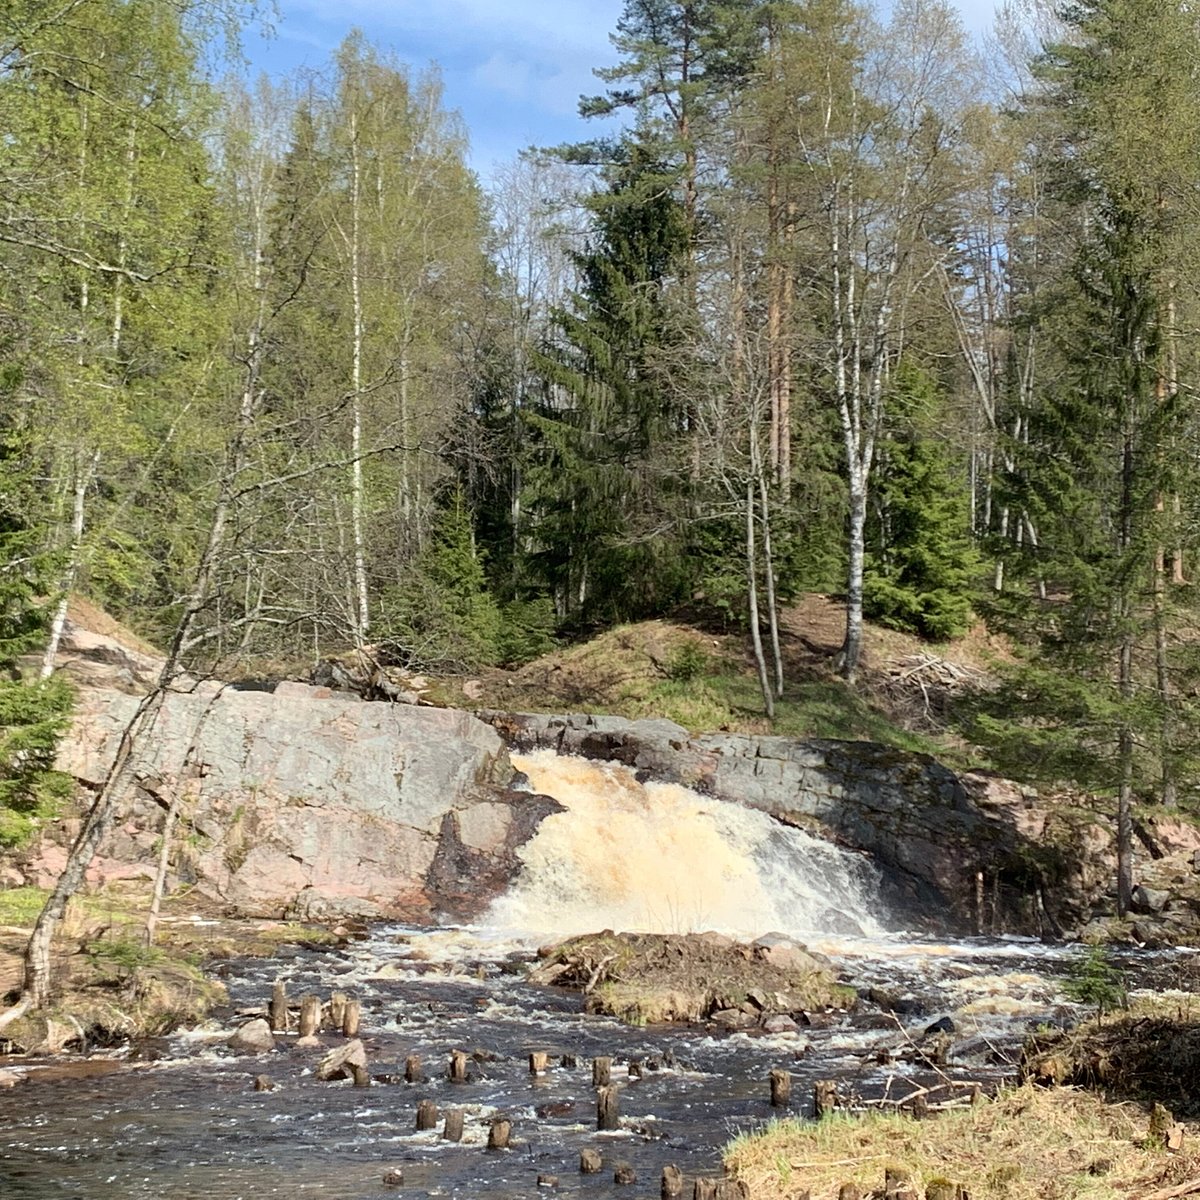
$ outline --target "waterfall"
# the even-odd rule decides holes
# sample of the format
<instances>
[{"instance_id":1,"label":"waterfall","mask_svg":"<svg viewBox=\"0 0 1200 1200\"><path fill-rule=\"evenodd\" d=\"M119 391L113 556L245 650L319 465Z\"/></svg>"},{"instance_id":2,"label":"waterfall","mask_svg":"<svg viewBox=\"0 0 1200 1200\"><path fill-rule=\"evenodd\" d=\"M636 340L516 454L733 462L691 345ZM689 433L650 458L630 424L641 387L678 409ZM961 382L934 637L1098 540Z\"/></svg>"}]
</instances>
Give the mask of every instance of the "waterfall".
<instances>
[{"instance_id":1,"label":"waterfall","mask_svg":"<svg viewBox=\"0 0 1200 1200\"><path fill-rule=\"evenodd\" d=\"M678 785L638 782L630 768L538 751L512 760L529 777L532 790L555 797L566 809L545 819L520 854L524 865L512 888L494 904L484 923L496 929L528 936L552 937L603 930L674 933L711 930L749 939L774 930L798 936L880 933L876 874L869 861L752 809L702 795Z\"/></svg>"}]
</instances>

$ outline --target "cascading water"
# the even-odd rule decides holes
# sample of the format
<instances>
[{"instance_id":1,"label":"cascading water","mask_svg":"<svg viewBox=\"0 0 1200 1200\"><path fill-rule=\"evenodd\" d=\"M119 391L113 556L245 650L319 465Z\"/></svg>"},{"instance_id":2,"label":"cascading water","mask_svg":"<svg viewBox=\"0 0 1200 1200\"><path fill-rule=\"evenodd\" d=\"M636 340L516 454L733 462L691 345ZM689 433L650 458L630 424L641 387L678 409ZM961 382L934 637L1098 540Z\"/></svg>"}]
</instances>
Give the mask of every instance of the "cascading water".
<instances>
[{"instance_id":1,"label":"cascading water","mask_svg":"<svg viewBox=\"0 0 1200 1200\"><path fill-rule=\"evenodd\" d=\"M551 751L540 751L513 761L529 777L531 789L555 797L567 810L546 818L522 853L523 869L512 889L492 907L485 924L526 936L561 936L610 928L627 931L673 933L714 930L747 939L775 930L798 936L880 933L876 874L868 861L754 810L706 796L676 785L639 782L630 767L557 756Z\"/></svg>"},{"instance_id":2,"label":"cascading water","mask_svg":"<svg viewBox=\"0 0 1200 1200\"><path fill-rule=\"evenodd\" d=\"M869 863L755 812L675 787L639 784L629 769L540 753L517 760L535 790L555 796L567 811L547 818L525 849L520 879L478 927L419 930L382 926L346 948L284 952L278 959L226 964L232 1010L221 1024L174 1038L159 1060L114 1069L112 1075L39 1081L36 1061L17 1069L22 1082L0 1093L0 1196L19 1200L83 1194L98 1200L228 1200L314 1193L374 1200L397 1193L382 1180L402 1167L406 1196L509 1200L532 1195L543 1174L558 1178L556 1194L588 1200L620 1160L636 1167L645 1194L666 1162L697 1176L719 1171L719 1150L732 1131L768 1121L767 1071L783 1066L793 1073L793 1096L805 1097L815 1080L835 1078L862 1095L890 1094L923 1081L921 1057L910 1053L939 1014L951 1016L955 1040L937 1078L996 1079L998 1048L1019 1040L1023 1023L1057 1018L1061 951L1017 942L921 944L882 932ZM582 1012L578 995L526 984L522 972L539 940L605 928L678 932L713 928L743 937L779 930L819 944L866 993L870 984L905 1002L885 1017L867 1001L859 1013L813 1013L810 1025L791 1031L728 1034L689 1025L631 1028ZM338 989L360 998L372 1086L319 1082L312 1070L322 1049L302 1047L289 1032L269 1056L234 1056L226 1046L234 1013L259 1013L281 974L293 999ZM589 1058L611 1055L621 1090L621 1129L598 1134ZM465 1113L466 1137L458 1144L413 1128L416 1105L422 1098ZM486 1151L488 1121L499 1112L515 1123L511 1151ZM470 1082L450 1083L444 1064L460 1048L472 1053ZM582 1148L602 1150L606 1175L582 1176L577 1169ZM533 1050L551 1054L552 1069L533 1077L527 1063ZM405 1060L416 1055L428 1073L405 1083ZM279 1086L274 1091L253 1091L252 1078L265 1070ZM343 1043L339 1033L324 1033L325 1048Z\"/></svg>"}]
</instances>

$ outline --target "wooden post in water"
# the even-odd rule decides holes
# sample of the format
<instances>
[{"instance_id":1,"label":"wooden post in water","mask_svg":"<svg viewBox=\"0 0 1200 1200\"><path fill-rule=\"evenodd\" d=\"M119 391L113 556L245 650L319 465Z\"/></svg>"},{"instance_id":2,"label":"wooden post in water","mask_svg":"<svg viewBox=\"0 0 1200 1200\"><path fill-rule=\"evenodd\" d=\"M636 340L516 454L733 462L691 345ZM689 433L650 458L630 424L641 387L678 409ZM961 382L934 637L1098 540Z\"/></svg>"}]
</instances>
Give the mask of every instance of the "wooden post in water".
<instances>
[{"instance_id":1,"label":"wooden post in water","mask_svg":"<svg viewBox=\"0 0 1200 1200\"><path fill-rule=\"evenodd\" d=\"M597 1130L615 1130L619 1128L619 1106L618 1102L619 1090L616 1086L609 1085L599 1089L597 1095Z\"/></svg>"},{"instance_id":2,"label":"wooden post in water","mask_svg":"<svg viewBox=\"0 0 1200 1200\"><path fill-rule=\"evenodd\" d=\"M353 1038L358 1036L361 1012L361 1004L359 1000L349 1000L345 1002L340 1023L343 1035L348 1038Z\"/></svg>"},{"instance_id":3,"label":"wooden post in water","mask_svg":"<svg viewBox=\"0 0 1200 1200\"><path fill-rule=\"evenodd\" d=\"M837 1088L836 1081L828 1080L815 1082L813 1090L813 1114L815 1119L820 1120L835 1109L837 1102Z\"/></svg>"},{"instance_id":4,"label":"wooden post in water","mask_svg":"<svg viewBox=\"0 0 1200 1200\"><path fill-rule=\"evenodd\" d=\"M283 979L277 979L274 984L271 1000L269 1006L269 1025L272 1032L279 1032L286 1031L288 1024L288 1005L286 985Z\"/></svg>"},{"instance_id":5,"label":"wooden post in water","mask_svg":"<svg viewBox=\"0 0 1200 1200\"><path fill-rule=\"evenodd\" d=\"M631 1164L623 1162L617 1164L614 1170L614 1184L625 1186L637 1184L637 1176L635 1171Z\"/></svg>"},{"instance_id":6,"label":"wooden post in water","mask_svg":"<svg viewBox=\"0 0 1200 1200\"><path fill-rule=\"evenodd\" d=\"M697 1178L694 1183L693 1192L693 1200L717 1200L717 1180L713 1179Z\"/></svg>"},{"instance_id":7,"label":"wooden post in water","mask_svg":"<svg viewBox=\"0 0 1200 1200\"><path fill-rule=\"evenodd\" d=\"M862 1193L858 1185L852 1182L846 1182L840 1186L838 1194L838 1200L862 1200Z\"/></svg>"},{"instance_id":8,"label":"wooden post in water","mask_svg":"<svg viewBox=\"0 0 1200 1200\"><path fill-rule=\"evenodd\" d=\"M306 995L301 1002L299 1025L299 1036L302 1038L314 1036L320 1026L321 1004L319 997L312 995Z\"/></svg>"},{"instance_id":9,"label":"wooden post in water","mask_svg":"<svg viewBox=\"0 0 1200 1200\"><path fill-rule=\"evenodd\" d=\"M425 1099L418 1103L416 1115L416 1130L421 1131L436 1129L439 1113L436 1103L431 1100Z\"/></svg>"},{"instance_id":10,"label":"wooden post in water","mask_svg":"<svg viewBox=\"0 0 1200 1200\"><path fill-rule=\"evenodd\" d=\"M368 1087L370 1084L370 1076L368 1070L364 1065L356 1063L350 1063L350 1068L353 1078L354 1087Z\"/></svg>"},{"instance_id":11,"label":"wooden post in water","mask_svg":"<svg viewBox=\"0 0 1200 1200\"><path fill-rule=\"evenodd\" d=\"M347 994L341 991L335 991L331 993L328 1007L330 1023L335 1029L341 1027L343 1023L343 1017L348 999Z\"/></svg>"},{"instance_id":12,"label":"wooden post in water","mask_svg":"<svg viewBox=\"0 0 1200 1200\"><path fill-rule=\"evenodd\" d=\"M790 1103L791 1087L791 1077L788 1071L781 1069L774 1069L769 1072L770 1092L770 1102L773 1107L784 1107Z\"/></svg>"},{"instance_id":13,"label":"wooden post in water","mask_svg":"<svg viewBox=\"0 0 1200 1200\"><path fill-rule=\"evenodd\" d=\"M661 1200L675 1200L683 1194L684 1178L682 1171L672 1163L663 1168L661 1179Z\"/></svg>"},{"instance_id":14,"label":"wooden post in water","mask_svg":"<svg viewBox=\"0 0 1200 1200\"><path fill-rule=\"evenodd\" d=\"M538 1075L546 1072L548 1065L548 1054L545 1052L532 1052L529 1056L529 1071L531 1075Z\"/></svg>"},{"instance_id":15,"label":"wooden post in water","mask_svg":"<svg viewBox=\"0 0 1200 1200\"><path fill-rule=\"evenodd\" d=\"M580 1158L580 1174L594 1174L601 1172L603 1161L600 1152L591 1148L586 1148L581 1151Z\"/></svg>"},{"instance_id":16,"label":"wooden post in water","mask_svg":"<svg viewBox=\"0 0 1200 1200\"><path fill-rule=\"evenodd\" d=\"M446 1111L442 1136L445 1141L458 1142L462 1140L464 1128L464 1113L460 1108Z\"/></svg>"},{"instance_id":17,"label":"wooden post in water","mask_svg":"<svg viewBox=\"0 0 1200 1200\"><path fill-rule=\"evenodd\" d=\"M607 1087L611 1082L612 1057L595 1057L593 1061L593 1086L597 1088Z\"/></svg>"},{"instance_id":18,"label":"wooden post in water","mask_svg":"<svg viewBox=\"0 0 1200 1200\"><path fill-rule=\"evenodd\" d=\"M511 1122L504 1118L494 1118L489 1129L488 1146L489 1150L507 1149L511 1132Z\"/></svg>"},{"instance_id":19,"label":"wooden post in water","mask_svg":"<svg viewBox=\"0 0 1200 1200\"><path fill-rule=\"evenodd\" d=\"M448 1076L451 1082L464 1084L467 1080L467 1071L468 1057L465 1051L455 1050L451 1056L448 1072Z\"/></svg>"},{"instance_id":20,"label":"wooden post in water","mask_svg":"<svg viewBox=\"0 0 1200 1200\"><path fill-rule=\"evenodd\" d=\"M413 1054L407 1057L405 1063L405 1079L407 1083L413 1083L421 1081L421 1061L418 1055Z\"/></svg>"}]
</instances>

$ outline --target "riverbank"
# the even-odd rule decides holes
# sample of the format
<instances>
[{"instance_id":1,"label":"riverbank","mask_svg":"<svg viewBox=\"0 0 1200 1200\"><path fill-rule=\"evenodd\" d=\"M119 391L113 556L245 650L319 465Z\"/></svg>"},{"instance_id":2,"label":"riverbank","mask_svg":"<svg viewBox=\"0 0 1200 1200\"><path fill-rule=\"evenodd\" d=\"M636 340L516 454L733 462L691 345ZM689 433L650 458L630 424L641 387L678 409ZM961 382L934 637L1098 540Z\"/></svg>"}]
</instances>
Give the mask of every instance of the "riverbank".
<instances>
[{"instance_id":1,"label":"riverbank","mask_svg":"<svg viewBox=\"0 0 1200 1200\"><path fill-rule=\"evenodd\" d=\"M212 970L220 960L235 958L269 958L286 944L324 945L336 943L347 931L278 920L230 918L192 892L165 899L152 945L146 945L145 929L150 907L149 890L125 884L79 895L72 900L51 952L55 993L49 1010L29 1015L8 1026L0 1039L0 1051L51 1053L131 1042L199 1023L226 998L225 988ZM0 890L0 997L13 997L21 985L23 949L47 894L43 889L25 887Z\"/></svg>"},{"instance_id":2,"label":"riverbank","mask_svg":"<svg viewBox=\"0 0 1200 1200\"><path fill-rule=\"evenodd\" d=\"M818 1123L786 1119L736 1139L725 1152L726 1168L747 1186L750 1200L790 1200L811 1193L812 1200L884 1194L885 1178L895 1185L888 1195L954 1200L967 1194L974 1200L1146 1200L1200 1193L1200 1152L1193 1144L1195 1129L1184 1129L1182 1146L1171 1151L1151 1109L1132 1103L1110 1103L1093 1093L1064 1088L1045 1089L1027 1085L1002 1091L996 1098L922 1120L896 1112L831 1116ZM1197 1181L1195 1189L1171 1190L1189 1181Z\"/></svg>"}]
</instances>

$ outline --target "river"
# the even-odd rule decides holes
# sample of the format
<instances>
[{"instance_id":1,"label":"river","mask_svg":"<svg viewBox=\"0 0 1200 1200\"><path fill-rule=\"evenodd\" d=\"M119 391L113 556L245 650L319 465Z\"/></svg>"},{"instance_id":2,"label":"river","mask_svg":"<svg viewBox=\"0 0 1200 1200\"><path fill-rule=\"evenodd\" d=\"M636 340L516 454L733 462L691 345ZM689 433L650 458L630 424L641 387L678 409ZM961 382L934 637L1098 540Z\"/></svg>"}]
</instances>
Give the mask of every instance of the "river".
<instances>
[{"instance_id":1,"label":"river","mask_svg":"<svg viewBox=\"0 0 1200 1200\"><path fill-rule=\"evenodd\" d=\"M673 1162L689 1177L719 1174L720 1148L734 1135L773 1118L766 1077L773 1067L792 1072L794 1112L804 1116L814 1081L836 1078L843 1092L865 1098L894 1095L935 1078L918 1053L930 1026L945 1017L952 1029L945 1077L993 1085L1011 1072L1011 1052L1030 1027L1071 1017L1059 986L1074 952L1020 940L923 941L888 927L869 863L761 815L676 788L641 784L625 769L537 754L519 761L534 787L564 802L526 849L524 874L478 926L429 929L376 926L367 938L336 950L290 950L277 959L223 964L231 1004L212 1025L148 1046L94 1056L70 1070L29 1060L21 1084L0 1092L0 1196L5 1200L156 1198L169 1200L255 1200L271 1196L515 1198L543 1191L578 1197L657 1195L661 1168ZM831 956L846 980L896 1011L864 999L855 1013L812 1013L810 1026L788 1034L722 1033L699 1027L632 1028L582 1012L578 995L525 984L524 969L548 937L609 928L674 932L711 928L748 938L779 930ZM225 1045L232 1024L264 1009L275 978L284 977L291 997L341 990L361 999L371 1086L318 1081L312 1072L323 1051L299 1048L289 1033L268 1056L236 1056ZM597 1133L591 1059L614 1057L613 1081L620 1086L621 1129ZM460 1144L414 1128L415 1107L421 1099L465 1111L465 1137ZM514 1123L509 1150L486 1150L487 1128L498 1114ZM455 1049L471 1055L468 1082L451 1083L445 1068ZM590 1147L602 1152L602 1172L582 1176L579 1153ZM405 1083L405 1061L419 1055L427 1078ZM550 1055L548 1071L531 1077L528 1058L536 1050ZM616 1163L634 1168L637 1185L614 1185ZM274 1090L254 1091L260 1073L272 1077ZM384 1183L394 1170L403 1173L403 1186ZM327 1032L326 1048L343 1040Z\"/></svg>"}]
</instances>

